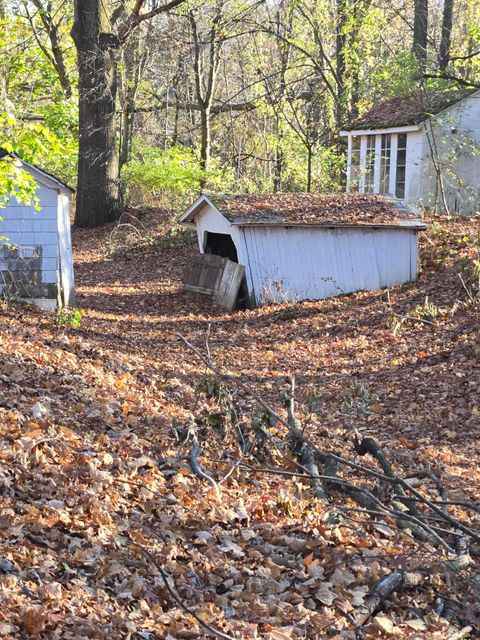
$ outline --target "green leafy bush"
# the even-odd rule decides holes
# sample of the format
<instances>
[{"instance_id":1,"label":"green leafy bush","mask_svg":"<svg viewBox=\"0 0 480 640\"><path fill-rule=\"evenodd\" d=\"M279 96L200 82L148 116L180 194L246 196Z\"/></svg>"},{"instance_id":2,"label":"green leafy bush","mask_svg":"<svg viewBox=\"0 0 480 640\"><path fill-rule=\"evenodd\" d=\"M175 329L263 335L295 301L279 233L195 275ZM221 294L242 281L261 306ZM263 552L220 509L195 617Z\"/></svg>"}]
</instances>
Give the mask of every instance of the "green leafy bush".
<instances>
[{"instance_id":1,"label":"green leafy bush","mask_svg":"<svg viewBox=\"0 0 480 640\"><path fill-rule=\"evenodd\" d=\"M79 328L81 324L83 313L80 309L72 307L73 308L66 308L58 309L56 313L56 323L59 328Z\"/></svg>"},{"instance_id":2,"label":"green leafy bush","mask_svg":"<svg viewBox=\"0 0 480 640\"><path fill-rule=\"evenodd\" d=\"M133 204L151 205L173 209L178 209L187 206L200 189L201 181L204 176L193 150L185 147L173 147L166 150L149 146L141 148L137 147L134 151L133 158L123 171L122 179L126 188L128 200Z\"/></svg>"}]
</instances>

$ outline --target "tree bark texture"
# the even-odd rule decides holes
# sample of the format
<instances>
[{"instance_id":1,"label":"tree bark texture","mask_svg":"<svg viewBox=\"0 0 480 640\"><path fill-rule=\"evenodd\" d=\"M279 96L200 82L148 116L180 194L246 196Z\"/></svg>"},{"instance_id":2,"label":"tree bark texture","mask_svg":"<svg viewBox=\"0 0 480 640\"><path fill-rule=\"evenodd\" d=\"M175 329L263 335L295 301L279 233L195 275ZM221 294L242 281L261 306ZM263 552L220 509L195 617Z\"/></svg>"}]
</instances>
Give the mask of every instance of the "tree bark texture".
<instances>
[{"instance_id":1,"label":"tree bark texture","mask_svg":"<svg viewBox=\"0 0 480 640\"><path fill-rule=\"evenodd\" d=\"M115 120L116 110L117 76L116 68L118 43L110 28L110 8L108 0L75 0L72 35L77 49L79 70L79 143L77 199L75 225L81 227L94 227L117 220L121 212L121 206L119 186L119 167L116 149L116 125Z\"/></svg>"},{"instance_id":2,"label":"tree bark texture","mask_svg":"<svg viewBox=\"0 0 480 640\"><path fill-rule=\"evenodd\" d=\"M413 41L412 50L418 61L422 71L424 70L426 65L427 51L428 19L428 0L414 0L414 14L413 37Z\"/></svg>"},{"instance_id":3,"label":"tree bark texture","mask_svg":"<svg viewBox=\"0 0 480 640\"><path fill-rule=\"evenodd\" d=\"M440 48L439 53L439 67L442 72L446 71L449 63L450 56L451 36L453 21L453 10L454 0L444 0Z\"/></svg>"}]
</instances>

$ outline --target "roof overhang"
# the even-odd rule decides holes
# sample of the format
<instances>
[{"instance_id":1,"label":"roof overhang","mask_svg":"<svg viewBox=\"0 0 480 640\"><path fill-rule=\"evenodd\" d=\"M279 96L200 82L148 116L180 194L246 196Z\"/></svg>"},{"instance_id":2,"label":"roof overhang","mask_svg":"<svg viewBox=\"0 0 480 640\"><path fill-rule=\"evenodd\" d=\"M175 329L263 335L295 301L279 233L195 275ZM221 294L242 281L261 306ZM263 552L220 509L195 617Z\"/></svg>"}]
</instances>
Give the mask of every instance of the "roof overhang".
<instances>
[{"instance_id":1,"label":"roof overhang","mask_svg":"<svg viewBox=\"0 0 480 640\"><path fill-rule=\"evenodd\" d=\"M350 224L346 223L297 223L285 221L271 222L240 221L233 221L231 225L239 227L249 227L303 228L328 229L372 229L377 230L381 229L398 230L404 230L423 231L427 229L427 224L421 220L416 219L411 221L407 220L396 223L389 224L373 223L361 223L357 224L353 223Z\"/></svg>"},{"instance_id":2,"label":"roof overhang","mask_svg":"<svg viewBox=\"0 0 480 640\"><path fill-rule=\"evenodd\" d=\"M354 136L374 134L406 133L411 132L419 131L422 125L420 124L418 125L409 125L397 127L381 128L363 129L359 129L345 130L340 132L340 136Z\"/></svg>"},{"instance_id":3,"label":"roof overhang","mask_svg":"<svg viewBox=\"0 0 480 640\"><path fill-rule=\"evenodd\" d=\"M209 205L217 209L211 200L203 193L187 210L184 214L181 215L178 221L188 226L194 226L194 222L195 218L198 214L205 206Z\"/></svg>"}]
</instances>

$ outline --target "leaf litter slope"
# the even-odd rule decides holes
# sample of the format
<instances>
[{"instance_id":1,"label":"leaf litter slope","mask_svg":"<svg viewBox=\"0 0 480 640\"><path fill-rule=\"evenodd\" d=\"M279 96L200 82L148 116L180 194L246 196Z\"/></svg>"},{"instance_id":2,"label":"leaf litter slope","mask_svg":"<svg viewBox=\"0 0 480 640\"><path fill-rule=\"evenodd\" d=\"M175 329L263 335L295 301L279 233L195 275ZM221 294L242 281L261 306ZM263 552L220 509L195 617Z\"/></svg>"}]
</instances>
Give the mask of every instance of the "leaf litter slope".
<instances>
[{"instance_id":1,"label":"leaf litter slope","mask_svg":"<svg viewBox=\"0 0 480 640\"><path fill-rule=\"evenodd\" d=\"M254 473L235 464L240 455L236 436L222 420L222 403L197 389L205 378L205 367L178 337L179 333L202 351L208 334L212 361L243 380L284 415L280 396L287 388L287 376L295 375L299 414L309 438L322 450L333 450L377 470L374 459L355 457L352 445L354 429L379 441L397 473L407 478L433 500L438 496L429 472L440 479L451 500L479 500L479 379L478 302L469 301L457 273L458 262L473 252L468 239L479 235L479 223L434 223L422 240L424 269L418 284L385 292L365 293L325 301L272 306L226 314L201 297L180 292L181 269L196 248L189 242L107 260L104 251L111 229L75 233L77 292L84 313L81 328L59 329L50 315L14 303L2 309L0 341L2 386L0 390L1 534L0 582L3 600L0 615L0 633L7 637L80 638L167 638L208 637L208 632L171 599L156 566L167 571L181 599L203 619L236 638L287 638L350 637L341 631L354 629L352 618L377 580L392 571L442 566L420 590L400 592L363 627L364 637L445 638L459 633L477 635L476 566L461 571L428 542L415 541L408 530L400 530L392 519L338 511L339 499L328 503L314 499L311 485L289 477ZM180 441L192 417L203 417L198 430L203 468L218 482L231 472L220 485L221 503L209 483L193 475L187 459L190 447ZM441 309L433 325L412 320L392 329L392 317L405 318L426 299ZM256 403L235 388L232 395L249 431ZM449 620L434 613L434 601L439 596L459 602ZM477 515L453 506L451 512L475 528ZM284 462L273 449L266 466L286 469ZM268 433L282 440L282 427L273 425ZM247 455L242 462L259 465L259 461ZM346 498L343 506L357 506Z\"/></svg>"}]
</instances>

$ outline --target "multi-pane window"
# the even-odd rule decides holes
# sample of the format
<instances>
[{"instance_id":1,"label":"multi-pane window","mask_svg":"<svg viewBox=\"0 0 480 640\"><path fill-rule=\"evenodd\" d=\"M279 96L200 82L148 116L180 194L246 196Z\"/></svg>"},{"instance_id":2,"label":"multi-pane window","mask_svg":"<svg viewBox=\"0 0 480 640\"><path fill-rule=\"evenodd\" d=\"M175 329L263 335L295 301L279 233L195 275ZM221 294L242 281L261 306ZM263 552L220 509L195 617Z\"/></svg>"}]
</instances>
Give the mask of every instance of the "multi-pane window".
<instances>
[{"instance_id":1,"label":"multi-pane window","mask_svg":"<svg viewBox=\"0 0 480 640\"><path fill-rule=\"evenodd\" d=\"M384 194L389 193L390 172L391 162L391 134L382 134L381 143L380 173L380 193Z\"/></svg>"},{"instance_id":2,"label":"multi-pane window","mask_svg":"<svg viewBox=\"0 0 480 640\"><path fill-rule=\"evenodd\" d=\"M350 191L359 191L360 173L360 158L361 136L352 136L351 153L351 158L350 181Z\"/></svg>"},{"instance_id":3,"label":"multi-pane window","mask_svg":"<svg viewBox=\"0 0 480 640\"><path fill-rule=\"evenodd\" d=\"M398 134L396 173L395 194L397 198L403 199L405 195L406 160L407 138L407 134Z\"/></svg>"},{"instance_id":4,"label":"multi-pane window","mask_svg":"<svg viewBox=\"0 0 480 640\"><path fill-rule=\"evenodd\" d=\"M374 193L374 184L375 162L375 143L376 135L368 135L367 138L366 159L365 170L365 182L364 191L367 193Z\"/></svg>"}]
</instances>

